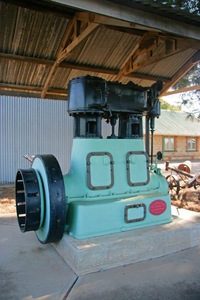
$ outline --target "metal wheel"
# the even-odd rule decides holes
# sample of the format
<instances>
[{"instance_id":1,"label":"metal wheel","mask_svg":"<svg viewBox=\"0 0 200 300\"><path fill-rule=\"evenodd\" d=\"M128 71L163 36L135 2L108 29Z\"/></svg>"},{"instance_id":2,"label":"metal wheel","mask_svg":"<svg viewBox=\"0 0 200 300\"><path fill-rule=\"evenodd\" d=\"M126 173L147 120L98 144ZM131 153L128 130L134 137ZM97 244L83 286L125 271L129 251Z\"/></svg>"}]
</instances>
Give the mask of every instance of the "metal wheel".
<instances>
[{"instance_id":1,"label":"metal wheel","mask_svg":"<svg viewBox=\"0 0 200 300\"><path fill-rule=\"evenodd\" d=\"M32 164L32 168L25 170L19 169L16 176L16 182L15 186L17 217L19 225L22 232L31 231L35 231L40 242L44 244L54 242L58 242L62 237L64 232L66 220L66 207L65 190L63 178L59 164L56 158L52 155L36 155Z\"/></svg>"},{"instance_id":2,"label":"metal wheel","mask_svg":"<svg viewBox=\"0 0 200 300\"><path fill-rule=\"evenodd\" d=\"M171 196L171 198L177 198L178 195L180 190L180 184L177 176L175 175L168 175L166 178L166 179L168 183L169 189L169 193Z\"/></svg>"},{"instance_id":3,"label":"metal wheel","mask_svg":"<svg viewBox=\"0 0 200 300\"><path fill-rule=\"evenodd\" d=\"M40 227L36 232L36 234L40 242L44 244L54 242L58 242L62 237L64 232L66 217L66 210L65 191L63 178L61 170L58 162L56 158L52 155L36 155L34 159L32 164L32 168L36 170L40 177L42 182L44 194L43 199L43 211L44 211L42 223Z\"/></svg>"}]
</instances>

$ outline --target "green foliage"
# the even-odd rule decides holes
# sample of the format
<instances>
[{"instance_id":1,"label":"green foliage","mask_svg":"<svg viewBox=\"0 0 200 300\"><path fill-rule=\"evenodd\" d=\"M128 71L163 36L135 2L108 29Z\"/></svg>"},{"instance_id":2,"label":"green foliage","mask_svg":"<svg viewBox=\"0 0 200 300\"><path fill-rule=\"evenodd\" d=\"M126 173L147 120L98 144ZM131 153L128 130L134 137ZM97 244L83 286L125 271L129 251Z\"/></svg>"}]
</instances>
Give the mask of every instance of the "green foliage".
<instances>
[{"instance_id":1,"label":"green foliage","mask_svg":"<svg viewBox=\"0 0 200 300\"><path fill-rule=\"evenodd\" d=\"M181 96L182 102L183 107L184 105L185 110L193 114L195 117L200 118L200 90L195 90L197 91L187 92L182 94Z\"/></svg>"},{"instance_id":2,"label":"green foliage","mask_svg":"<svg viewBox=\"0 0 200 300\"><path fill-rule=\"evenodd\" d=\"M164 101L161 105L161 108L165 109L176 110L179 108L180 111L182 105L183 110L187 111L190 115L192 114L196 117L200 118L200 90L197 90L193 89L195 90L189 92L183 93L181 95L181 100L180 102L181 106L172 106ZM200 0L161 0L162 5L165 6L173 8L177 10L181 10L185 12L186 14L188 13L200 16ZM171 88L174 90L178 90L182 88L196 86L196 85L200 85L200 63L196 65L180 80L179 81L176 85ZM154 2L161 2L158 0L151 0Z\"/></svg>"},{"instance_id":3,"label":"green foliage","mask_svg":"<svg viewBox=\"0 0 200 300\"><path fill-rule=\"evenodd\" d=\"M186 111L195 115L195 117L200 118L200 90L192 90L194 91L189 91L181 94L181 104ZM177 90L182 88L196 86L196 85L200 85L200 64L198 64L195 66L181 79L179 81L173 88L173 89Z\"/></svg>"},{"instance_id":4,"label":"green foliage","mask_svg":"<svg viewBox=\"0 0 200 300\"><path fill-rule=\"evenodd\" d=\"M161 101L161 109L170 110L176 111L180 111L181 110L181 106L171 105L162 99L161 99L160 103Z\"/></svg>"},{"instance_id":5,"label":"green foliage","mask_svg":"<svg viewBox=\"0 0 200 300\"><path fill-rule=\"evenodd\" d=\"M197 115L197 117L192 113L188 113L186 119L186 120L193 121L200 121L199 117Z\"/></svg>"},{"instance_id":6,"label":"green foliage","mask_svg":"<svg viewBox=\"0 0 200 300\"><path fill-rule=\"evenodd\" d=\"M163 0L161 1L163 5L167 5L177 9L188 11L189 13L193 13L199 15L200 17L200 1L198 0L167 0ZM159 0L152 0L153 2L157 2Z\"/></svg>"},{"instance_id":7,"label":"green foliage","mask_svg":"<svg viewBox=\"0 0 200 300\"><path fill-rule=\"evenodd\" d=\"M174 87L175 90L186 87L197 86L195 85L200 85L200 64L197 64L185 75L183 77Z\"/></svg>"}]
</instances>

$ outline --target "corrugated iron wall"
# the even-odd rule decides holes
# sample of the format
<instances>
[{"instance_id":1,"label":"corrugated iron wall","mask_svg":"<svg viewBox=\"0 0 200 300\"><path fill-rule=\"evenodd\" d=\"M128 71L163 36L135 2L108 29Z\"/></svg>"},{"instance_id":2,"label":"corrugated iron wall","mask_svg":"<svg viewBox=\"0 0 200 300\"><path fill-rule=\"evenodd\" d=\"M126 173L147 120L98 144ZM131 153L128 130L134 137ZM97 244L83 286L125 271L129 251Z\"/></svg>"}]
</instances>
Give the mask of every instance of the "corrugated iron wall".
<instances>
[{"instance_id":1,"label":"corrugated iron wall","mask_svg":"<svg viewBox=\"0 0 200 300\"><path fill-rule=\"evenodd\" d=\"M11 182L15 181L16 172L18 168L29 168L30 164L27 160L23 158L23 155L47 154L51 154L55 155L59 162L64 174L67 172L70 164L70 155L73 136L73 122L72 118L68 116L67 109L67 101L57 101L28 98L21 98L0 96L0 183L7 182Z\"/></svg>"}]
</instances>

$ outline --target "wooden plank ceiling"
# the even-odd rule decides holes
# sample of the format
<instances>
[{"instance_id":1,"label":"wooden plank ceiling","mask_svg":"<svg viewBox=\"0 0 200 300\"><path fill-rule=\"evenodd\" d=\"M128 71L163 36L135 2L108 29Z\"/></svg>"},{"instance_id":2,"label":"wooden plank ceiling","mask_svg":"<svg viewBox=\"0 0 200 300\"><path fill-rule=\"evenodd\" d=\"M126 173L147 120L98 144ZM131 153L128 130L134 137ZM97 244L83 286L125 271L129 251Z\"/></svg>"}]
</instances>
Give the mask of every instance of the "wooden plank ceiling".
<instances>
[{"instance_id":1,"label":"wooden plank ceiling","mask_svg":"<svg viewBox=\"0 0 200 300\"><path fill-rule=\"evenodd\" d=\"M195 36L198 22L191 19L191 24L187 25L190 32L195 34L192 38L179 29L182 23L178 20L165 16L163 22L170 22L170 26L174 26L174 33L167 26L165 31L162 23L159 30L152 20L153 15L152 8L148 14L137 5L137 10L147 20L148 26L138 21L132 21L103 14L104 2L102 0L99 13L95 12L96 8L95 1L82 1L86 6L85 10L79 6L78 1L0 1L0 32L1 36L0 47L0 95L26 96L51 99L66 100L68 83L74 77L89 75L96 76L112 81L118 81L125 84L130 81L145 87L150 86L158 80L162 80L164 84L162 95L166 95L168 90L172 86L200 60L200 34ZM123 17L123 7L111 1L109 5L117 12L116 8L120 9ZM129 11L131 17L132 6ZM154 15L154 19L159 16Z\"/></svg>"}]
</instances>

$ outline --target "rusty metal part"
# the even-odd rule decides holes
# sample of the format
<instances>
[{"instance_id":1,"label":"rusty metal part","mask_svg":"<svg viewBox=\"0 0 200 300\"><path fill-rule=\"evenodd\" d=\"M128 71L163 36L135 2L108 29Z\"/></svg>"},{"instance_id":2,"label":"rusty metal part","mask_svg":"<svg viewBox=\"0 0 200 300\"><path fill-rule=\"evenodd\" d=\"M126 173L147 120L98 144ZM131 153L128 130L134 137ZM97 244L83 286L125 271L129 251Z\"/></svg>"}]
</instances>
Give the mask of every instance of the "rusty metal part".
<instances>
[{"instance_id":1,"label":"rusty metal part","mask_svg":"<svg viewBox=\"0 0 200 300\"><path fill-rule=\"evenodd\" d=\"M190 178L193 178L194 176L194 175L189 173L185 171L179 170L178 168L174 167L170 167L169 165L169 161L167 161L165 165L165 169L166 171L170 170L175 172L179 174L181 174Z\"/></svg>"},{"instance_id":2,"label":"rusty metal part","mask_svg":"<svg viewBox=\"0 0 200 300\"><path fill-rule=\"evenodd\" d=\"M31 163L33 162L34 156L30 157L27 155L23 155L23 157Z\"/></svg>"},{"instance_id":3,"label":"rusty metal part","mask_svg":"<svg viewBox=\"0 0 200 300\"><path fill-rule=\"evenodd\" d=\"M182 170L183 169L187 169L189 172L191 168L184 168L185 163L179 165L180 166L181 165L181 167L179 168L169 166L169 161L167 161L165 165L165 170L167 171L171 170L171 171L176 173L176 175L168 175L166 178L168 182L169 188L169 192L172 197L173 197L176 195L178 196L180 189L193 187L196 189L199 184L200 186L200 172L194 175L186 171Z\"/></svg>"},{"instance_id":4,"label":"rusty metal part","mask_svg":"<svg viewBox=\"0 0 200 300\"><path fill-rule=\"evenodd\" d=\"M166 178L168 183L169 189L169 193L173 199L174 198L177 197L179 193L180 189L180 185L179 180L177 175L168 175Z\"/></svg>"}]
</instances>

